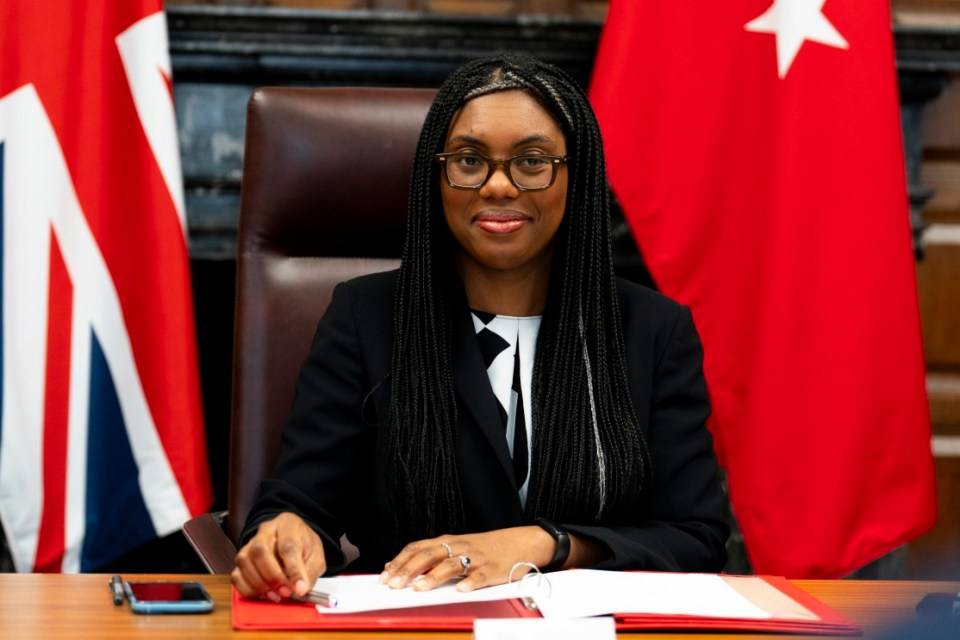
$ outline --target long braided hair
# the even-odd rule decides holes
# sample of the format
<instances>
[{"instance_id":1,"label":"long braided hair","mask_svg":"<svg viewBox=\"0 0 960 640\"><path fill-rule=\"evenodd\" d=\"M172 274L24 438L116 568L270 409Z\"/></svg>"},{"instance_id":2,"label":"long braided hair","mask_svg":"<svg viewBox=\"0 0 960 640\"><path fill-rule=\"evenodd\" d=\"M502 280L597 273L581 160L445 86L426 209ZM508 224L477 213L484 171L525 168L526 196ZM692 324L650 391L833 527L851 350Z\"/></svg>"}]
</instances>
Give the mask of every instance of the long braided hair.
<instances>
[{"instance_id":1,"label":"long braided hair","mask_svg":"<svg viewBox=\"0 0 960 640\"><path fill-rule=\"evenodd\" d=\"M521 89L539 101L560 125L567 141L569 178L565 215L555 239L551 281L537 343L532 385L533 451L526 509L527 518L542 517L568 523L614 519L635 505L651 472L649 453L628 393L624 339L616 293L610 240L609 197L599 128L583 90L562 70L530 58L504 55L470 62L453 73L441 87L425 119L414 161L409 202L409 217L395 301L390 406L387 421L386 473L399 535L405 540L464 531L464 514L456 465L455 438L457 415L451 360L451 311L464 293L452 260L454 241L446 224L439 196L439 166L433 155L442 151L451 119L467 100L492 92Z\"/></svg>"}]
</instances>

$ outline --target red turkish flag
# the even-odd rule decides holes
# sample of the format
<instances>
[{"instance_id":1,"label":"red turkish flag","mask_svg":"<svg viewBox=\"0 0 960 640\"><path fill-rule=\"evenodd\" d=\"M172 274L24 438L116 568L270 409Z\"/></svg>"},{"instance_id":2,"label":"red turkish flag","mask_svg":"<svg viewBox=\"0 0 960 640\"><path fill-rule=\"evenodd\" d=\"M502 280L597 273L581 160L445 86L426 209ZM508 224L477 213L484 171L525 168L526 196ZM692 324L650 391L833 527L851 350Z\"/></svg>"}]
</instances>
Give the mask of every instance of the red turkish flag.
<instances>
[{"instance_id":1,"label":"red turkish flag","mask_svg":"<svg viewBox=\"0 0 960 640\"><path fill-rule=\"evenodd\" d=\"M610 180L655 282L664 293L690 306L705 346L705 371L714 409L710 425L754 571L796 578L840 578L923 533L935 522L934 475L888 2L841 0L746 0L730 3L690 3L671 0L611 0L590 91L604 137Z\"/></svg>"}]
</instances>

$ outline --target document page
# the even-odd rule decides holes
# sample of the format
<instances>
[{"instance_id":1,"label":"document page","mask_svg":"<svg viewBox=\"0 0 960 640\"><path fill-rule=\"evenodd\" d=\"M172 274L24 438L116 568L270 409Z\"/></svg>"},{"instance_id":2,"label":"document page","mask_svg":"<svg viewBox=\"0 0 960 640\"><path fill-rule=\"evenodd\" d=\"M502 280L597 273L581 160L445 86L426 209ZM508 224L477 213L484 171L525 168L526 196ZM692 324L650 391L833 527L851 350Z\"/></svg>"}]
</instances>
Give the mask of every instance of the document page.
<instances>
[{"instance_id":1,"label":"document page","mask_svg":"<svg viewBox=\"0 0 960 640\"><path fill-rule=\"evenodd\" d=\"M455 590L455 583L450 583L425 592L415 591L411 588L394 589L378 583L378 575L355 575L324 578L319 578L314 585L314 590L333 595L337 601L336 607L317 606L318 611L325 614L351 613L389 609L411 608L443 604L503 600L533 595L535 591L533 580L485 588L470 592L462 593Z\"/></svg>"},{"instance_id":2,"label":"document page","mask_svg":"<svg viewBox=\"0 0 960 640\"><path fill-rule=\"evenodd\" d=\"M548 598L537 593L534 598L544 618L573 618L618 613L683 615L711 617L761 619L770 618L770 614L756 606L727 584L718 575L650 572L624 572L589 570L570 570L549 574L550 590Z\"/></svg>"},{"instance_id":3,"label":"document page","mask_svg":"<svg viewBox=\"0 0 960 640\"><path fill-rule=\"evenodd\" d=\"M565 619L522 618L478 619L474 622L474 640L582 640L586 638L593 640L616 640L616 630L613 617L593 617L573 620Z\"/></svg>"},{"instance_id":4,"label":"document page","mask_svg":"<svg viewBox=\"0 0 960 640\"><path fill-rule=\"evenodd\" d=\"M753 603L718 575L653 572L628 572L576 569L535 576L531 575L521 581L464 593L456 591L454 582L423 593L410 588L394 589L379 583L377 575L360 575L319 578L313 589L332 595L337 603L335 607L318 606L317 610L324 614L334 614L420 607L444 604L527 598L531 598L544 618L567 619L620 613L631 614L681 615L710 618L771 619L774 615ZM776 618L781 619L817 619L814 615L798 604L794 607L777 607ZM785 594L779 595L793 603Z\"/></svg>"}]
</instances>

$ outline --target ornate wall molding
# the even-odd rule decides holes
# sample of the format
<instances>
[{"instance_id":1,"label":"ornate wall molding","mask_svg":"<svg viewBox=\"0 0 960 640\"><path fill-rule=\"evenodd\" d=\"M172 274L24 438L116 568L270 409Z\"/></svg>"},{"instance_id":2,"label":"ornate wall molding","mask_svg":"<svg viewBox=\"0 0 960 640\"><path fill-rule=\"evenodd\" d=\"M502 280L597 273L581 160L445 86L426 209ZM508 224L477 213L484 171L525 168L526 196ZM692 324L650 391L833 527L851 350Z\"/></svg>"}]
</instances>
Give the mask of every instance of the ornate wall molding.
<instances>
[{"instance_id":1,"label":"ornate wall molding","mask_svg":"<svg viewBox=\"0 0 960 640\"><path fill-rule=\"evenodd\" d=\"M564 67L582 81L588 79L601 23L563 16L471 17L379 11L326 11L252 7L174 6L168 8L171 53L178 79L185 81L209 81L251 84L280 83L434 86L463 61L500 51L525 51Z\"/></svg>"}]
</instances>

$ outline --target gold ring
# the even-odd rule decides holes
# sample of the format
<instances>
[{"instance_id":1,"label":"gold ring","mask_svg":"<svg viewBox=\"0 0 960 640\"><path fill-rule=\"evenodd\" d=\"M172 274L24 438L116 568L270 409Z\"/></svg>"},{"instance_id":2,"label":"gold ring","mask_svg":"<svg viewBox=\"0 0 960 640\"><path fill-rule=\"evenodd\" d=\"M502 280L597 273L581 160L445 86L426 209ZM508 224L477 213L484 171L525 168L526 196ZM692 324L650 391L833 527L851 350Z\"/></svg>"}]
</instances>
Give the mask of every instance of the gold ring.
<instances>
[{"instance_id":1,"label":"gold ring","mask_svg":"<svg viewBox=\"0 0 960 640\"><path fill-rule=\"evenodd\" d=\"M445 542L440 542L441 546L445 549L447 553L447 557L449 558L453 556L453 553L451 548L449 544Z\"/></svg>"}]
</instances>

